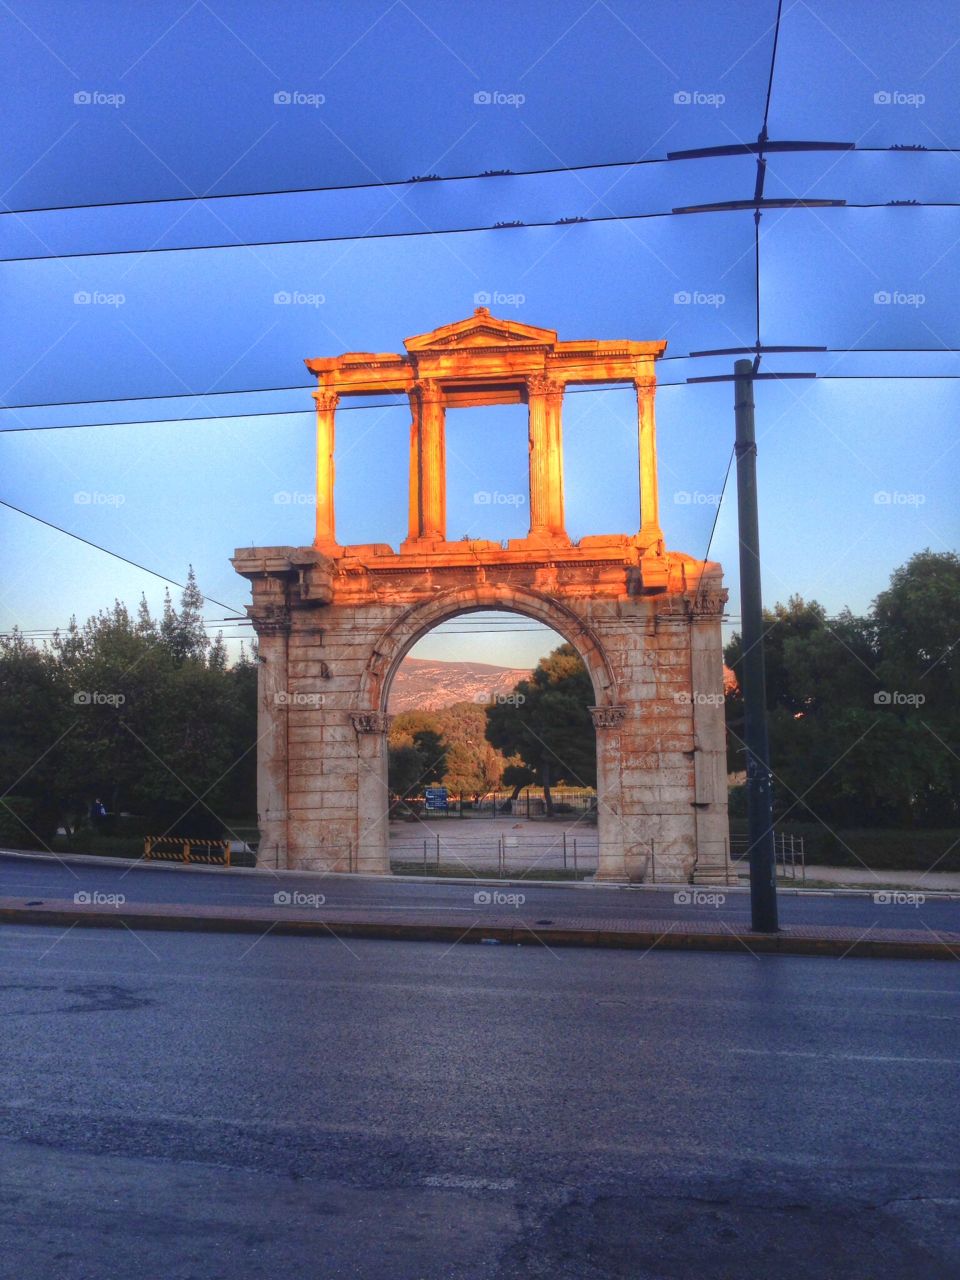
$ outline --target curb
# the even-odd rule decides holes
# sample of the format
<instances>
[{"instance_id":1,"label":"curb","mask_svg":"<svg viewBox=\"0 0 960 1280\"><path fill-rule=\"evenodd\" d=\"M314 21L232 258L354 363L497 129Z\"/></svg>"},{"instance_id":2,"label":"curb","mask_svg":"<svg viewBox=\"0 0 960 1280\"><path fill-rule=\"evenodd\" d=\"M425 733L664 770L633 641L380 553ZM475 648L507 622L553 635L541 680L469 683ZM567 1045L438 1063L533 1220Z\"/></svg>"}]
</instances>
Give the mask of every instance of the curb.
<instances>
[{"instance_id":1,"label":"curb","mask_svg":"<svg viewBox=\"0 0 960 1280\"><path fill-rule=\"evenodd\" d=\"M228 909L200 914L157 910L79 911L65 907L46 907L0 906L1 923L138 930L177 931L334 937L481 944L487 942L515 945L606 948L650 951L655 949L837 957L861 957L934 960L960 960L960 938L951 936L954 945L933 936L929 939L886 937L862 935L823 936L824 929L793 926L773 935L731 930L691 929L689 922L670 923L666 929L573 929L560 926L538 927L536 931L526 925L474 923L465 930L462 923L378 921L332 917L328 920L230 914Z\"/></svg>"}]
</instances>

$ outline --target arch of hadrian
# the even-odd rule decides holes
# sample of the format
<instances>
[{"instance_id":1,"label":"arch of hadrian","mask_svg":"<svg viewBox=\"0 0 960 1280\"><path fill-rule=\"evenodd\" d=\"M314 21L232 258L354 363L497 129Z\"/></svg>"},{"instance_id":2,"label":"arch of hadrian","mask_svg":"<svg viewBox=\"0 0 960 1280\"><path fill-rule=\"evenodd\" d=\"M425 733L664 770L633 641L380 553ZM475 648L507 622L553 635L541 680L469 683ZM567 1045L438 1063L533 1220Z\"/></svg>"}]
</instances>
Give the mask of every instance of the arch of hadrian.
<instances>
[{"instance_id":1,"label":"arch of hadrian","mask_svg":"<svg viewBox=\"0 0 960 1280\"><path fill-rule=\"evenodd\" d=\"M558 340L556 332L496 318L480 307L470 318L406 340L404 354L355 353L305 361L317 380L316 535L312 546L238 549L232 564L252 584L253 604L248 610L259 639L258 798L261 866L389 873L386 770L387 700L393 676L411 646L439 622L474 609L509 609L547 624L576 646L593 678L598 765L599 876L618 880L649 875L652 846L658 879L722 879L727 825L720 623L725 598L719 565L665 549L658 513L655 419L656 362L666 342ZM562 427L563 392L574 384L633 384L637 397L641 526L637 533L588 536L573 544L565 532ZM529 406L529 536L507 542L445 540L445 414L458 407L521 402ZM411 406L409 531L397 550L382 544L340 545L334 515L334 420L342 396L407 395Z\"/></svg>"}]
</instances>

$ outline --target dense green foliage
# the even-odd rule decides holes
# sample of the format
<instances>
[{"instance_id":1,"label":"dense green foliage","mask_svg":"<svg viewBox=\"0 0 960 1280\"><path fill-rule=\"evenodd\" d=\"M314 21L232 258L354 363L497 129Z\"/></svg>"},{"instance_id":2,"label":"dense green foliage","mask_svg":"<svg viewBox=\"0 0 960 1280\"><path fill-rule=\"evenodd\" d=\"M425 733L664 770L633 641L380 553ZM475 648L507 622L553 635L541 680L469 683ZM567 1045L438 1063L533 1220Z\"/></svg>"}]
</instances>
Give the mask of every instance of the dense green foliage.
<instances>
[{"instance_id":1,"label":"dense green foliage","mask_svg":"<svg viewBox=\"0 0 960 1280\"><path fill-rule=\"evenodd\" d=\"M960 557L926 550L893 573L889 588L878 596L866 618L846 612L831 620L819 604L794 597L765 616L766 684L776 818L793 822L815 820L837 826L893 828L949 828L960 820L960 665L956 646L960 632ZM727 697L729 763L732 771L742 770L742 701L736 690ZM736 674L741 654L741 636L735 635L724 655Z\"/></svg>"},{"instance_id":2,"label":"dense green foliage","mask_svg":"<svg viewBox=\"0 0 960 1280\"><path fill-rule=\"evenodd\" d=\"M389 735L389 785L392 793L401 797L414 794L425 786L441 782L454 793L477 798L500 784L504 767L504 758L484 739L486 721L483 706L467 701L437 710L404 712L393 717Z\"/></svg>"},{"instance_id":3,"label":"dense green foliage","mask_svg":"<svg viewBox=\"0 0 960 1280\"><path fill-rule=\"evenodd\" d=\"M596 783L596 756L595 733L589 709L594 700L591 680L581 659L572 645L565 643L541 660L530 679L519 682L511 696L486 708L487 739L506 755L519 757L516 763L525 767L543 786L547 815L553 812L551 784L564 782L574 786L593 787Z\"/></svg>"},{"instance_id":4,"label":"dense green foliage","mask_svg":"<svg viewBox=\"0 0 960 1280\"><path fill-rule=\"evenodd\" d=\"M93 804L98 799L111 816L93 824L109 831L120 812L138 814L160 834L169 829L202 837L221 833L223 814L255 812L256 666L248 657L228 668L221 638L211 642L201 621L203 601L191 572L178 610L167 596L161 619L153 620L144 600L135 619L120 602L79 626L75 622L40 649L17 634L0 640L0 778L5 795L0 833L5 841L20 846L48 846L60 824L72 828L87 825Z\"/></svg>"}]
</instances>

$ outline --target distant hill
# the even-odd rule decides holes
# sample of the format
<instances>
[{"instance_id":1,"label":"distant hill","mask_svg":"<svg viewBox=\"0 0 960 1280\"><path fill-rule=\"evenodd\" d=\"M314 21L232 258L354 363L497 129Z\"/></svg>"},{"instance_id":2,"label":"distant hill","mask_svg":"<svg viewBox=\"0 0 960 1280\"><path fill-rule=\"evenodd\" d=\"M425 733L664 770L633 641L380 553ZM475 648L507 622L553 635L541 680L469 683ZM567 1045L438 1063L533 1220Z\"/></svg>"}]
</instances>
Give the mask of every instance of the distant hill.
<instances>
[{"instance_id":1,"label":"distant hill","mask_svg":"<svg viewBox=\"0 0 960 1280\"><path fill-rule=\"evenodd\" d=\"M397 672L390 694L389 713L394 714L412 710L435 710L466 701L486 702L498 694L509 694L520 680L530 678L531 670L507 668L481 663L440 661L406 658ZM729 694L738 691L736 675L724 666L724 691Z\"/></svg>"},{"instance_id":2,"label":"distant hill","mask_svg":"<svg viewBox=\"0 0 960 1280\"><path fill-rule=\"evenodd\" d=\"M530 678L530 669L506 668L483 663L442 661L406 658L400 667L394 679L389 698L389 714L413 710L435 710L461 702L486 702L498 694L509 694L520 680Z\"/></svg>"}]
</instances>

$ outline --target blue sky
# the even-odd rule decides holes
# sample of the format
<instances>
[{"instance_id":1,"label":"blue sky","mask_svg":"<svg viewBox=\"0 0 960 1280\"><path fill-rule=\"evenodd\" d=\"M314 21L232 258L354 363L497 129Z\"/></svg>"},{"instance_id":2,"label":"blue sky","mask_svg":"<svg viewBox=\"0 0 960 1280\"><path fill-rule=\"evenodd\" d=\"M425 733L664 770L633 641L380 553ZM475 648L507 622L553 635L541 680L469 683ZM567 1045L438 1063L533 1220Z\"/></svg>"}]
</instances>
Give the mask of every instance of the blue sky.
<instances>
[{"instance_id":1,"label":"blue sky","mask_svg":"<svg viewBox=\"0 0 960 1280\"><path fill-rule=\"evenodd\" d=\"M688 352L755 342L753 213L670 214L676 207L751 196L756 168L752 157L668 161L667 152L755 139L763 116L775 4L482 3L212 4L35 3L1 13L8 117L18 122L3 159L0 246L2 488L5 500L176 579L193 563L205 594L238 609L248 596L228 563L235 546L310 542L313 455L311 405L303 357L402 348L403 338L465 316L488 294L492 312L574 337L668 339L658 402L662 518L670 547L705 554L732 445L732 386L686 384L687 377L729 372L733 358L687 359ZM830 352L766 357L763 368L817 371L818 380L757 384L763 579L768 602L795 592L862 611L913 551L957 546L958 383L960 239L956 124L960 19L950 3L896 4L786 1L768 123L771 138L853 141L859 150L770 156L767 196L846 199L848 208L768 210L760 222L760 336L765 343L826 345ZM161 600L161 582L0 507L3 570L0 628L46 629L119 598ZM568 529L573 536L637 528L636 433L632 395L618 389L568 395L564 411ZM526 460L523 410L506 407L449 414L450 536L509 537L523 533ZM338 420L338 527L343 540L397 543L405 533L407 410L383 401L342 412ZM482 641L452 634L424 641L423 654L525 665L543 648L540 637L519 631ZM736 617L736 543L732 484L718 518L710 556L723 562ZM418 174L464 175L499 169L562 171L383 187ZM243 193L360 183L367 188L254 197ZM506 502L476 504L477 491L498 491ZM938 207L887 207L889 200L939 202ZM67 205L163 200L78 210ZM519 219L533 227L475 230ZM553 226L576 215L602 221ZM870 348L925 348L913 355Z\"/></svg>"}]
</instances>

